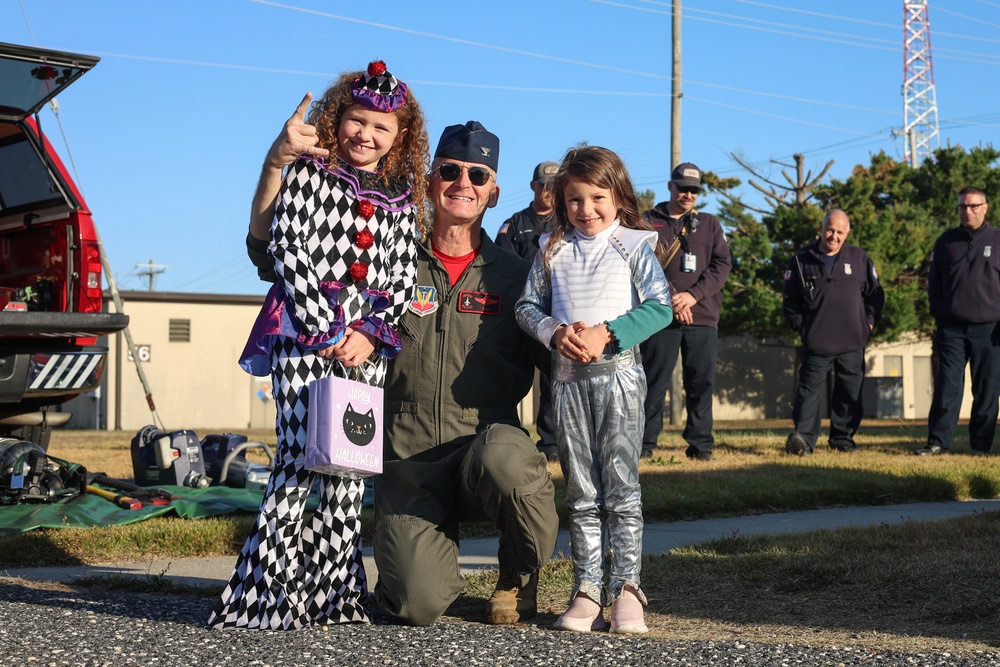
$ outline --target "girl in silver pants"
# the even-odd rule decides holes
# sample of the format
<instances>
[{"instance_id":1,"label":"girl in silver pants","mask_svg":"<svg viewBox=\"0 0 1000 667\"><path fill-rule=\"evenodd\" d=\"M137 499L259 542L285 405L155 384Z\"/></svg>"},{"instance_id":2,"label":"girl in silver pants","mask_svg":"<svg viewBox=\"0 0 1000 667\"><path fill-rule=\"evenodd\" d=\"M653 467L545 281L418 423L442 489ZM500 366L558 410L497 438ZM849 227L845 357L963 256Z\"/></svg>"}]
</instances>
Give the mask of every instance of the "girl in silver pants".
<instances>
[{"instance_id":1,"label":"girl in silver pants","mask_svg":"<svg viewBox=\"0 0 1000 667\"><path fill-rule=\"evenodd\" d=\"M631 586L645 604L639 585L641 562L643 522L638 468L643 424L643 409L646 386L644 372L634 348L616 355L606 353L598 363L578 365L557 354L553 355L553 403L558 446L567 481L567 507L569 512L575 588L592 599L608 604L619 596L625 585ZM602 512L605 516L611 556L609 566L609 591L602 591L604 578Z\"/></svg>"}]
</instances>

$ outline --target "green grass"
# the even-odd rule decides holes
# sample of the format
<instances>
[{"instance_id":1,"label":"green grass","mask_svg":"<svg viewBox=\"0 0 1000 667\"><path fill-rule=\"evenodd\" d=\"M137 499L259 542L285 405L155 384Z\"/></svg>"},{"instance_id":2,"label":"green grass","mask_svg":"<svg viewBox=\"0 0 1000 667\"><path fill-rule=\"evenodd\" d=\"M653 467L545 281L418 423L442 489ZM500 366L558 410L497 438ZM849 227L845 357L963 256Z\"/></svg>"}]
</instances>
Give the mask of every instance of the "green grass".
<instances>
[{"instance_id":1,"label":"green grass","mask_svg":"<svg viewBox=\"0 0 1000 667\"><path fill-rule=\"evenodd\" d=\"M1000 496L1000 457L983 459L960 455L919 458L910 453L925 437L925 425L910 423L866 423L857 439L861 451L847 455L821 447L810 457L790 457L782 450L788 422L719 424L716 430L716 458L710 462L690 461L683 456L684 445L676 429L665 429L653 458L640 467L645 521L658 522L823 508L988 498ZM130 525L87 529L46 529L0 538L0 567L48 564L99 563L161 558L236 554L250 528L253 517L236 515L196 521L157 518ZM56 431L50 447L51 453L119 477L131 477L129 446L131 434L84 431ZM558 465L549 465L556 487L561 526L566 528L564 485ZM489 527L466 527L463 537L490 534ZM364 532L372 527L372 511L366 510L361 518ZM969 451L961 426L956 451ZM266 433L251 433L250 438L265 439Z\"/></svg>"},{"instance_id":2,"label":"green grass","mask_svg":"<svg viewBox=\"0 0 1000 667\"><path fill-rule=\"evenodd\" d=\"M798 535L729 538L643 558L643 587L650 600L646 618L654 638L804 643L820 646L858 646L875 653L886 650L961 654L975 657L1000 647L1000 580L993 565L1000 547L1000 512L939 522L817 532ZM925 458L910 453L924 441L926 426L915 423L865 423L857 440L862 450L849 456L821 447L813 456L801 458L783 454L788 421L717 424L715 461L687 461L677 428L665 430L653 460L641 465L645 520L653 522L834 507L998 497L1000 486L1000 457L984 459L960 454ZM0 539L0 566L121 562L237 553L254 517L243 515L190 521L161 517L122 527L38 530ZM57 431L50 451L115 476L128 477L128 435ZM565 608L572 583L572 564L563 558L546 565L540 581L538 627L546 629ZM141 577L93 577L77 583L109 590L186 594L218 594L175 584L159 573ZM495 570L471 577L464 593L447 614L454 619L478 621L496 581ZM564 526L564 487L558 465L550 465ZM964 427L959 427L956 452L969 452ZM362 517L363 530L370 529L373 514L367 509ZM482 535L483 528L469 528L463 536Z\"/></svg>"},{"instance_id":3,"label":"green grass","mask_svg":"<svg viewBox=\"0 0 1000 667\"><path fill-rule=\"evenodd\" d=\"M878 528L853 528L788 535L729 538L643 557L643 588L650 601L645 614L652 636L664 639L736 641L865 647L875 653L887 651L996 655L1000 642L1000 585L993 562L1000 545L1000 511L929 523L910 523ZM545 629L566 609L572 582L572 563L562 558L545 566L539 584L539 616L529 624ZM483 605L496 583L496 572L490 571L471 577L462 597L448 613L466 620L480 620Z\"/></svg>"}]
</instances>

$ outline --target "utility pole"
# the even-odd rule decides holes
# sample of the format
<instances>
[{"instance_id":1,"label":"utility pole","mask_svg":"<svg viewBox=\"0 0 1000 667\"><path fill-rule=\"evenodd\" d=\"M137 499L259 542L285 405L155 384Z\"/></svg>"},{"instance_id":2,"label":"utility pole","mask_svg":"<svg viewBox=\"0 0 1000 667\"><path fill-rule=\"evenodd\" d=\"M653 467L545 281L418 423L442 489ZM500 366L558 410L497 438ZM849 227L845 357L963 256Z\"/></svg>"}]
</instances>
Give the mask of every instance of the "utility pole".
<instances>
[{"instance_id":1,"label":"utility pole","mask_svg":"<svg viewBox=\"0 0 1000 667\"><path fill-rule=\"evenodd\" d=\"M681 8L681 0L673 0L672 5L672 80L671 103L671 161L668 166L671 170L681 162L681 109L682 87Z\"/></svg>"},{"instance_id":2,"label":"utility pole","mask_svg":"<svg viewBox=\"0 0 1000 667\"><path fill-rule=\"evenodd\" d=\"M902 133L905 144L905 160L916 169L922 160L940 146L938 115L931 51L928 9L928 0L904 1L904 81L903 85L904 107L904 123Z\"/></svg>"},{"instance_id":3,"label":"utility pole","mask_svg":"<svg viewBox=\"0 0 1000 667\"><path fill-rule=\"evenodd\" d=\"M169 267L168 265L161 265L155 264L151 258L148 264L140 264L138 263L135 265L136 269L144 269L143 271L139 271L139 275L148 278L148 292L154 292L155 276L166 271Z\"/></svg>"},{"instance_id":4,"label":"utility pole","mask_svg":"<svg viewBox=\"0 0 1000 667\"><path fill-rule=\"evenodd\" d=\"M672 78L671 111L671 145L669 171L681 163L681 122L682 90L682 0L672 0ZM682 395L683 391L682 365L679 358L672 372L670 387L669 420L671 425L678 425L682 423L683 411Z\"/></svg>"}]
</instances>

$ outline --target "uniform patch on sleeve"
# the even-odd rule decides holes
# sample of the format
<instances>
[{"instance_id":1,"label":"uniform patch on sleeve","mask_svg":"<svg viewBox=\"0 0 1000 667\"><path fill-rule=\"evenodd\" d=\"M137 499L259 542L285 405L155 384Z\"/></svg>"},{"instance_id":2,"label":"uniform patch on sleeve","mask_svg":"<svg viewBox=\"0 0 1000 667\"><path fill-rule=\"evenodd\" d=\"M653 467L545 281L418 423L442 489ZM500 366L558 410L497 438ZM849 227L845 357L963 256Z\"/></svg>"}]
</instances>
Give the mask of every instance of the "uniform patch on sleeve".
<instances>
[{"instance_id":1,"label":"uniform patch on sleeve","mask_svg":"<svg viewBox=\"0 0 1000 667\"><path fill-rule=\"evenodd\" d=\"M784 280L789 280L791 276L791 272L790 270L786 270L784 273Z\"/></svg>"},{"instance_id":2,"label":"uniform patch on sleeve","mask_svg":"<svg viewBox=\"0 0 1000 667\"><path fill-rule=\"evenodd\" d=\"M408 305L408 310L422 317L433 313L437 311L439 307L436 288L429 286L416 286L413 297Z\"/></svg>"},{"instance_id":3,"label":"uniform patch on sleeve","mask_svg":"<svg viewBox=\"0 0 1000 667\"><path fill-rule=\"evenodd\" d=\"M509 223L504 223L499 229L498 231L498 235L506 234L508 231L509 227Z\"/></svg>"},{"instance_id":4,"label":"uniform patch on sleeve","mask_svg":"<svg viewBox=\"0 0 1000 667\"><path fill-rule=\"evenodd\" d=\"M500 295L483 292L468 291L464 290L459 292L459 296L457 308L459 312L466 313L471 313L496 316L500 314L501 310L501 299Z\"/></svg>"}]
</instances>

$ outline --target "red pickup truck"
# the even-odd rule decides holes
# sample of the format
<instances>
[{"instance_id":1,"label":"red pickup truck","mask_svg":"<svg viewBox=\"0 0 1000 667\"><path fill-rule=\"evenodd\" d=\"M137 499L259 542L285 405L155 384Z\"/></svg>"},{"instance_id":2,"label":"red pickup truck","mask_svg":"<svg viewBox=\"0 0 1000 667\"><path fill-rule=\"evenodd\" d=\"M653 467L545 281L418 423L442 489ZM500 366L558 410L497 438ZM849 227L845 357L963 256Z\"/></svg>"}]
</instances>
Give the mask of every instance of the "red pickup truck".
<instances>
[{"instance_id":1,"label":"red pickup truck","mask_svg":"<svg viewBox=\"0 0 1000 667\"><path fill-rule=\"evenodd\" d=\"M91 213L66 168L39 127L37 112L49 101L98 62L95 57L0 43L0 437L14 437L48 447L50 427L63 425L71 416L57 407L76 395L97 389L105 369L108 347L98 345L98 338L126 328L129 319L123 314L102 312L102 269L99 244Z\"/></svg>"}]
</instances>

